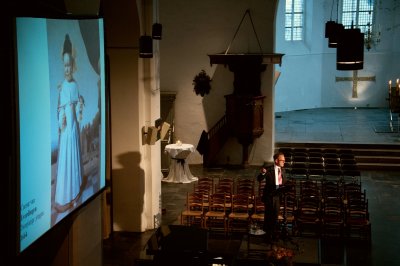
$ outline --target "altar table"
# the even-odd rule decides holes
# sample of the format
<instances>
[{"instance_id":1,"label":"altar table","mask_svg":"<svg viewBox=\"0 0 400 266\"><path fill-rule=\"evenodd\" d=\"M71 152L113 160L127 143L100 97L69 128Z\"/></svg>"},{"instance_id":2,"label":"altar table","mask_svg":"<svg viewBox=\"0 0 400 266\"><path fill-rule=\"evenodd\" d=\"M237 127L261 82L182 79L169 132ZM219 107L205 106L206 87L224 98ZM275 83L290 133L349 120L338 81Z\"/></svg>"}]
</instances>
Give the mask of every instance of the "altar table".
<instances>
[{"instance_id":1,"label":"altar table","mask_svg":"<svg viewBox=\"0 0 400 266\"><path fill-rule=\"evenodd\" d=\"M170 164L168 176L161 180L165 182L182 183L190 183L198 180L198 178L193 176L186 161L187 157L196 150L192 144L187 144L181 143L183 144L170 144L165 147L165 152L169 154L171 158L171 162Z\"/></svg>"}]
</instances>

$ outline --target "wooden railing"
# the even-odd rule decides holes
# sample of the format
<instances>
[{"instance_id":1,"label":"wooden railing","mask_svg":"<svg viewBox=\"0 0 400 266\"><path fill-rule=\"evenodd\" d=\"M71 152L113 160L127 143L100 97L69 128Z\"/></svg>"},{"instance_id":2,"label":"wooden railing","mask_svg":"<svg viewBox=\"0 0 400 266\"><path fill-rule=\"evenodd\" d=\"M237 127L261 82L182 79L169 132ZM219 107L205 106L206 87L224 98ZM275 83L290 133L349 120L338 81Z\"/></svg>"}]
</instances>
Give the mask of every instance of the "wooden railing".
<instances>
[{"instance_id":1,"label":"wooden railing","mask_svg":"<svg viewBox=\"0 0 400 266\"><path fill-rule=\"evenodd\" d=\"M212 165L214 159L217 154L222 148L229 136L229 130L227 124L226 116L224 116L207 132L203 131L202 135L199 142L197 149L203 156L203 165L207 167Z\"/></svg>"}]
</instances>

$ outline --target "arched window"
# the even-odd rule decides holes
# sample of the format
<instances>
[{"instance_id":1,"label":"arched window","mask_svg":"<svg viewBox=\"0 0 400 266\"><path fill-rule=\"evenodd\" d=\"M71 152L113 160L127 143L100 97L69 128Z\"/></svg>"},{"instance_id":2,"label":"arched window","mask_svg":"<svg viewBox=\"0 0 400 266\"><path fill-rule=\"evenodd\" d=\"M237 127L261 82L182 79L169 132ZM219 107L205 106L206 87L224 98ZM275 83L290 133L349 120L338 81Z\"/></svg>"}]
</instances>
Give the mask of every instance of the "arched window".
<instances>
[{"instance_id":1,"label":"arched window","mask_svg":"<svg viewBox=\"0 0 400 266\"><path fill-rule=\"evenodd\" d=\"M358 28L365 34L369 31L367 30L372 30L373 21L374 13L374 0L343 0L342 9L342 23L345 28L351 28L352 24L354 28Z\"/></svg>"},{"instance_id":2,"label":"arched window","mask_svg":"<svg viewBox=\"0 0 400 266\"><path fill-rule=\"evenodd\" d=\"M286 0L285 15L285 41L299 41L303 40L303 36L304 14L304 0Z\"/></svg>"}]
</instances>

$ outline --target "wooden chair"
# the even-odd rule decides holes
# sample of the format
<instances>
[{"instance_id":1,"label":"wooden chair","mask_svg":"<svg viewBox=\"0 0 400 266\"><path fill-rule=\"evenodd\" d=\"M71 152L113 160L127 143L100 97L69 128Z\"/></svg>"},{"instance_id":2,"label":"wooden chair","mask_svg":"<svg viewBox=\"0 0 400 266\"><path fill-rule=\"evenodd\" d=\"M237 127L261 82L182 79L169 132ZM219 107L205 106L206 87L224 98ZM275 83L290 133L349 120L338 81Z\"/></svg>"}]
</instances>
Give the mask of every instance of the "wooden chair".
<instances>
[{"instance_id":1,"label":"wooden chair","mask_svg":"<svg viewBox=\"0 0 400 266\"><path fill-rule=\"evenodd\" d=\"M246 194L234 194L232 197L232 207L231 211L228 215L227 225L229 233L238 232L246 233L248 231L250 218L250 197Z\"/></svg>"},{"instance_id":2,"label":"wooden chair","mask_svg":"<svg viewBox=\"0 0 400 266\"><path fill-rule=\"evenodd\" d=\"M258 192L256 196L257 196L261 197L263 194L264 189L266 182L266 181L264 178L262 181L258 182Z\"/></svg>"},{"instance_id":3,"label":"wooden chair","mask_svg":"<svg viewBox=\"0 0 400 266\"><path fill-rule=\"evenodd\" d=\"M371 239L371 224L369 219L368 200L348 200L346 207L345 222L346 230L346 234L348 238L355 238L370 241Z\"/></svg>"},{"instance_id":4,"label":"wooden chair","mask_svg":"<svg viewBox=\"0 0 400 266\"><path fill-rule=\"evenodd\" d=\"M343 186L343 193L345 197L345 200L352 200L350 199L357 200L361 200L365 201L366 199L366 190L364 190L363 192L361 183L354 182L350 182L348 183L344 183Z\"/></svg>"},{"instance_id":5,"label":"wooden chair","mask_svg":"<svg viewBox=\"0 0 400 266\"><path fill-rule=\"evenodd\" d=\"M345 215L342 198L339 194L335 198L334 196L324 197L323 199L323 203L321 219L322 219L322 235L327 238L328 237L342 238L343 237L345 222Z\"/></svg>"},{"instance_id":6,"label":"wooden chair","mask_svg":"<svg viewBox=\"0 0 400 266\"><path fill-rule=\"evenodd\" d=\"M323 160L323 153L320 151L310 151L308 152L309 162L322 162Z\"/></svg>"},{"instance_id":7,"label":"wooden chair","mask_svg":"<svg viewBox=\"0 0 400 266\"><path fill-rule=\"evenodd\" d=\"M209 194L212 194L213 192L214 183L213 178L207 177L201 177L194 185L194 191L208 191Z\"/></svg>"},{"instance_id":8,"label":"wooden chair","mask_svg":"<svg viewBox=\"0 0 400 266\"><path fill-rule=\"evenodd\" d=\"M254 195L254 191L255 183L254 179L243 178L239 178L236 183L236 189L235 194L245 194Z\"/></svg>"},{"instance_id":9,"label":"wooden chair","mask_svg":"<svg viewBox=\"0 0 400 266\"><path fill-rule=\"evenodd\" d=\"M298 206L296 224L298 231L298 235L305 235L307 234L315 236L320 236L321 227L320 206L320 199L317 197L313 197L303 196L299 199Z\"/></svg>"},{"instance_id":10,"label":"wooden chair","mask_svg":"<svg viewBox=\"0 0 400 266\"><path fill-rule=\"evenodd\" d=\"M214 191L216 193L222 193L233 194L234 192L234 180L231 178L225 178L221 179L215 184Z\"/></svg>"},{"instance_id":11,"label":"wooden chair","mask_svg":"<svg viewBox=\"0 0 400 266\"><path fill-rule=\"evenodd\" d=\"M285 158L289 157L294 153L294 149L292 148L279 148L279 152L280 152L284 153L285 157Z\"/></svg>"},{"instance_id":12,"label":"wooden chair","mask_svg":"<svg viewBox=\"0 0 400 266\"><path fill-rule=\"evenodd\" d=\"M291 179L300 180L304 180L308 179L308 168L304 165L305 166L301 166L295 165L297 166L293 166L291 170Z\"/></svg>"},{"instance_id":13,"label":"wooden chair","mask_svg":"<svg viewBox=\"0 0 400 266\"><path fill-rule=\"evenodd\" d=\"M297 230L297 210L298 206L297 199L295 192L289 190L281 200L280 206L280 211L278 215L278 221L282 230L285 230L288 234L290 230L291 235L295 235L295 234Z\"/></svg>"},{"instance_id":14,"label":"wooden chair","mask_svg":"<svg viewBox=\"0 0 400 266\"><path fill-rule=\"evenodd\" d=\"M326 180L337 181L342 180L342 173L341 166L338 160L336 159L326 159L328 160L324 160L324 168L325 174L324 179Z\"/></svg>"},{"instance_id":15,"label":"wooden chair","mask_svg":"<svg viewBox=\"0 0 400 266\"><path fill-rule=\"evenodd\" d=\"M204 227L208 229L217 231L221 229L225 235L227 232L227 198L226 193L213 193L210 197L209 205L208 210L204 215Z\"/></svg>"},{"instance_id":16,"label":"wooden chair","mask_svg":"<svg viewBox=\"0 0 400 266\"><path fill-rule=\"evenodd\" d=\"M234 189L234 184L233 179L225 179L221 180L216 184L215 185L213 194L224 194L225 196L225 206L226 210L225 210L228 214L231 210L231 205L232 197Z\"/></svg>"},{"instance_id":17,"label":"wooden chair","mask_svg":"<svg viewBox=\"0 0 400 266\"><path fill-rule=\"evenodd\" d=\"M309 163L308 168L308 178L312 180L321 180L321 182L324 178L325 174L324 166L322 162L318 162L320 163Z\"/></svg>"},{"instance_id":18,"label":"wooden chair","mask_svg":"<svg viewBox=\"0 0 400 266\"><path fill-rule=\"evenodd\" d=\"M261 199L261 195L256 195L254 201L254 206L253 211L250 215L250 223L255 226L263 229L265 210L265 206Z\"/></svg>"},{"instance_id":19,"label":"wooden chair","mask_svg":"<svg viewBox=\"0 0 400 266\"><path fill-rule=\"evenodd\" d=\"M292 159L293 163L308 163L308 157L306 153L295 153L292 157Z\"/></svg>"},{"instance_id":20,"label":"wooden chair","mask_svg":"<svg viewBox=\"0 0 400 266\"><path fill-rule=\"evenodd\" d=\"M301 181L300 182L300 197L311 197L318 198L320 197L320 193L319 182L315 180L303 180Z\"/></svg>"},{"instance_id":21,"label":"wooden chair","mask_svg":"<svg viewBox=\"0 0 400 266\"><path fill-rule=\"evenodd\" d=\"M186 206L185 210L181 212L181 224L184 225L189 225L191 226L196 225L200 227L204 226L203 225L204 211L204 195L203 193L193 192L187 192Z\"/></svg>"},{"instance_id":22,"label":"wooden chair","mask_svg":"<svg viewBox=\"0 0 400 266\"><path fill-rule=\"evenodd\" d=\"M350 159L354 160L355 158L355 156L351 150L340 150L339 153L340 153L339 156L341 161L346 159Z\"/></svg>"},{"instance_id":23,"label":"wooden chair","mask_svg":"<svg viewBox=\"0 0 400 266\"><path fill-rule=\"evenodd\" d=\"M324 180L322 183L321 191L323 200L324 199L335 198L340 197L343 201L343 193L341 183L338 181L328 180Z\"/></svg>"},{"instance_id":24,"label":"wooden chair","mask_svg":"<svg viewBox=\"0 0 400 266\"><path fill-rule=\"evenodd\" d=\"M247 195L247 196L249 199L249 210L251 211L254 205L255 187L255 179L243 178L239 178L236 182L235 194Z\"/></svg>"},{"instance_id":25,"label":"wooden chair","mask_svg":"<svg viewBox=\"0 0 400 266\"><path fill-rule=\"evenodd\" d=\"M355 166L345 165L346 166L342 167L342 172L343 182L346 182L361 183L361 173L356 165Z\"/></svg>"}]
</instances>

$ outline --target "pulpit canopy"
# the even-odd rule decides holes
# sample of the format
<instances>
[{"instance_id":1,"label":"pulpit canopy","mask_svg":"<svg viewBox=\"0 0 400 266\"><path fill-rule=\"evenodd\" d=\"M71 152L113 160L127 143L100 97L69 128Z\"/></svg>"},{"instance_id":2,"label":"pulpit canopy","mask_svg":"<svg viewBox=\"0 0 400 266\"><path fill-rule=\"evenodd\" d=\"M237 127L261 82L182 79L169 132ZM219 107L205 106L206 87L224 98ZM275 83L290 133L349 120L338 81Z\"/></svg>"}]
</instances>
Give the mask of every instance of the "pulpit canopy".
<instances>
[{"instance_id":1,"label":"pulpit canopy","mask_svg":"<svg viewBox=\"0 0 400 266\"><path fill-rule=\"evenodd\" d=\"M277 64L281 65L283 54L277 53L239 53L235 54L223 53L217 53L215 54L209 54L210 60L210 65L217 64L230 65L243 64L247 65L248 64L255 64L262 65L273 64Z\"/></svg>"}]
</instances>

